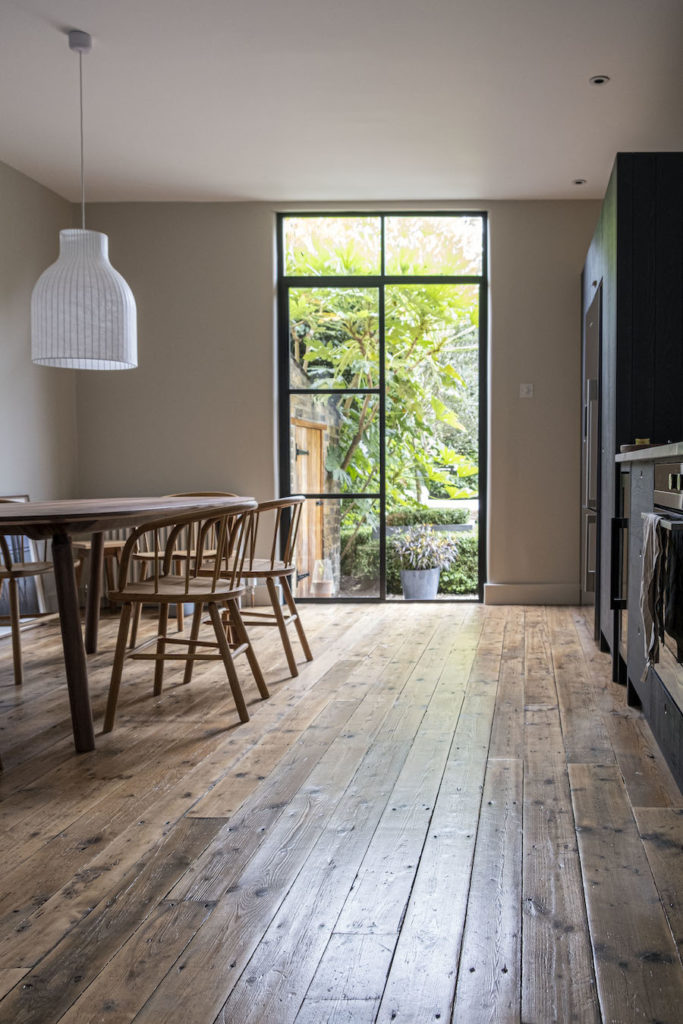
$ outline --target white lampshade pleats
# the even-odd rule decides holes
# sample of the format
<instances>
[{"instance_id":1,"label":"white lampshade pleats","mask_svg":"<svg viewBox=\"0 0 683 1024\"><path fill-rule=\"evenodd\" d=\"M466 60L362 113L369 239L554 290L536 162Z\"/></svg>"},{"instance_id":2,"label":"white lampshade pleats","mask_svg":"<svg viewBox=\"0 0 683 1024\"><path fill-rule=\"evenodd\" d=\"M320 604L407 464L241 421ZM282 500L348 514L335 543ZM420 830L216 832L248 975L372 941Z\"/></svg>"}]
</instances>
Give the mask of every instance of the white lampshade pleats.
<instances>
[{"instance_id":1,"label":"white lampshade pleats","mask_svg":"<svg viewBox=\"0 0 683 1024\"><path fill-rule=\"evenodd\" d=\"M135 299L125 280L111 265L108 258L108 236L102 233L88 230L62 230L60 234L60 251L58 260L45 270L34 287L31 302L32 361L37 364L78 369L111 370L137 367L137 328Z\"/></svg>"},{"instance_id":2,"label":"white lampshade pleats","mask_svg":"<svg viewBox=\"0 0 683 1024\"><path fill-rule=\"evenodd\" d=\"M85 201L82 56L90 52L92 41L89 34L80 30L72 30L68 32L70 49L79 55L81 202L81 229L60 231L60 250L58 260L45 270L34 287L31 300L32 362L42 365L76 369L115 370L137 367L137 324L135 299L126 281L110 264L108 256L108 236L102 233L85 229Z\"/></svg>"}]
</instances>

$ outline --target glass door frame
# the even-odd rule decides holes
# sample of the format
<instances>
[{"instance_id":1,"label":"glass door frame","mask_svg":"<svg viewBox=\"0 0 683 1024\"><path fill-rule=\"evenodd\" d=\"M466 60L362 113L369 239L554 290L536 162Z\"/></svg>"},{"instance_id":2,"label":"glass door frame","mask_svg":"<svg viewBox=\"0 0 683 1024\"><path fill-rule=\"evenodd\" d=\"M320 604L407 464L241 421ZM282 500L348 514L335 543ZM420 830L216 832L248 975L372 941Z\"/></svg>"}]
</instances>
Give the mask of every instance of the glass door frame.
<instances>
[{"instance_id":1,"label":"glass door frame","mask_svg":"<svg viewBox=\"0 0 683 1024\"><path fill-rule=\"evenodd\" d=\"M278 424L279 478L280 497L291 494L290 486L292 469L290 437L291 397L297 394L320 394L379 395L379 441L380 489L375 492L327 492L304 495L311 500L345 500L362 499L380 501L379 542L379 595L366 597L343 596L325 597L297 597L297 601L374 603L386 601L386 473L385 288L394 285L446 284L478 286L479 295L478 438L478 577L477 600L482 603L487 565L486 537L488 516L487 492L488 442L488 216L486 211L476 210L327 211L282 211L276 214ZM293 288L345 288L375 289L378 293L378 341L379 379L377 388L292 388L290 381L289 292ZM482 274L476 275L386 275L385 270L385 221L387 217L480 217L482 224ZM379 275L285 275L284 224L287 218L321 218L326 217L375 217L381 220L381 266ZM439 597L437 603L462 603L464 599ZM287 526L283 521L283 536Z\"/></svg>"}]
</instances>

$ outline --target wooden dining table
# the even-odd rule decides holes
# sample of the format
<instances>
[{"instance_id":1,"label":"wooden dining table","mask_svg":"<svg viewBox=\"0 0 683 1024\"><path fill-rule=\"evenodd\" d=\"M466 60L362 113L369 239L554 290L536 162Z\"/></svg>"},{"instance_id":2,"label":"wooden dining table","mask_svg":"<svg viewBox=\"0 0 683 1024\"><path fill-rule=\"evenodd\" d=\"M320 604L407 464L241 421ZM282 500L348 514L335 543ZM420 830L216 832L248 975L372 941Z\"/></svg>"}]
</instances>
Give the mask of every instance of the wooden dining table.
<instances>
[{"instance_id":1,"label":"wooden dining table","mask_svg":"<svg viewBox=\"0 0 683 1024\"><path fill-rule=\"evenodd\" d=\"M95 741L88 685L86 654L96 651L102 572L103 532L107 530L134 527L179 512L198 510L220 512L238 505L256 507L256 501L249 497L172 497L83 499L0 504L0 534L26 536L34 540L51 540L54 571L74 740L77 753L94 750ZM87 533L92 535L91 559L86 610L86 643L83 638L72 548L72 536Z\"/></svg>"}]
</instances>

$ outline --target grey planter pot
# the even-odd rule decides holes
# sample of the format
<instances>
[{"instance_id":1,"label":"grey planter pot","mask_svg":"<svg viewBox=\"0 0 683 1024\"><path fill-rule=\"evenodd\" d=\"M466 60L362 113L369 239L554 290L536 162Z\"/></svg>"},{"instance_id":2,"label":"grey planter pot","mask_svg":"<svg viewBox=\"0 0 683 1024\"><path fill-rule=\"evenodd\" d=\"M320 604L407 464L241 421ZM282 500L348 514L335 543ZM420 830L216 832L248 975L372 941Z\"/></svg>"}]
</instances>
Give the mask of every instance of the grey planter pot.
<instances>
[{"instance_id":1,"label":"grey planter pot","mask_svg":"<svg viewBox=\"0 0 683 1024\"><path fill-rule=\"evenodd\" d=\"M436 598L438 591L440 572L440 568L421 570L401 570L401 580L404 598L411 600L428 600Z\"/></svg>"}]
</instances>

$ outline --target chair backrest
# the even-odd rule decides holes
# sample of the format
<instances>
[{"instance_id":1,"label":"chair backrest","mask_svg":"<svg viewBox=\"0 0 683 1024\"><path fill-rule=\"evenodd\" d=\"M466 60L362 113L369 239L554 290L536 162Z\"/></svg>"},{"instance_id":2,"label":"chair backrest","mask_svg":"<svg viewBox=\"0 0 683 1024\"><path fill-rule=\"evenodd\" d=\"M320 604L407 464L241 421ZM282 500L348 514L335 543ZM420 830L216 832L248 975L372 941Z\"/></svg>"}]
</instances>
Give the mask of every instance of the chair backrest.
<instances>
[{"instance_id":1,"label":"chair backrest","mask_svg":"<svg viewBox=\"0 0 683 1024\"><path fill-rule=\"evenodd\" d=\"M0 567L8 572L12 571L13 562L24 560L20 557L19 559L13 558L10 546L7 542L6 537L0 534ZM6 496L0 497L0 503L25 503L29 501L28 495ZM21 535L12 537L16 546L16 550L23 552L25 544L25 538Z\"/></svg>"},{"instance_id":2,"label":"chair backrest","mask_svg":"<svg viewBox=\"0 0 683 1024\"><path fill-rule=\"evenodd\" d=\"M164 548L168 539L169 529L160 530L155 536L149 534L141 536L138 551L139 555L153 555L154 552ZM195 491L191 492L176 492L165 496L175 498L182 497L236 497L237 495L232 492L216 491ZM184 546L180 539L176 546L185 550L185 547L191 543L187 538Z\"/></svg>"},{"instance_id":3,"label":"chair backrest","mask_svg":"<svg viewBox=\"0 0 683 1024\"><path fill-rule=\"evenodd\" d=\"M182 575L185 581L184 592L189 594L190 582L199 577L212 579L215 587L219 578L232 589L237 588L246 557L249 553L250 524L257 511L253 503L246 501L220 512L200 510L174 514L140 526L132 531L121 555L118 585L123 589L133 565L133 556L141 547L150 553L151 570L146 578L158 587L160 580L172 576L178 583ZM173 571L178 560L177 551L182 551L183 574Z\"/></svg>"},{"instance_id":4,"label":"chair backrest","mask_svg":"<svg viewBox=\"0 0 683 1024\"><path fill-rule=\"evenodd\" d=\"M7 572L11 572L13 563L9 547L4 536L0 535L0 569L6 570Z\"/></svg>"},{"instance_id":5,"label":"chair backrest","mask_svg":"<svg viewBox=\"0 0 683 1024\"><path fill-rule=\"evenodd\" d=\"M270 513L274 513L273 533L270 551L271 570L278 559L278 551L281 545L282 554L280 560L286 565L294 564L295 549L303 505L306 499L303 495L293 495L282 498L259 502L257 513L254 519L254 535L250 546L254 550L256 542L256 535L262 517Z\"/></svg>"}]
</instances>

